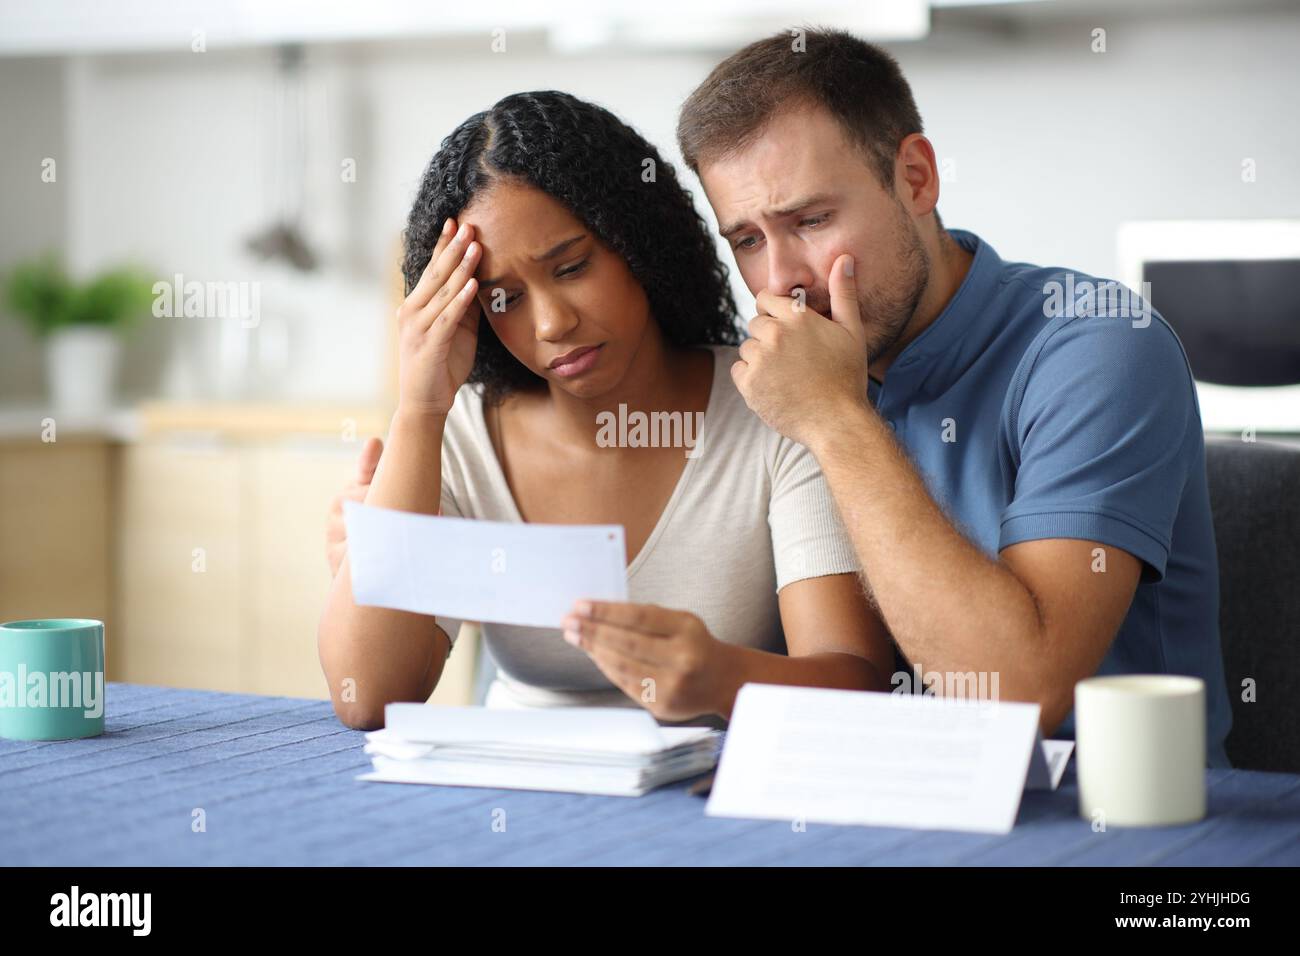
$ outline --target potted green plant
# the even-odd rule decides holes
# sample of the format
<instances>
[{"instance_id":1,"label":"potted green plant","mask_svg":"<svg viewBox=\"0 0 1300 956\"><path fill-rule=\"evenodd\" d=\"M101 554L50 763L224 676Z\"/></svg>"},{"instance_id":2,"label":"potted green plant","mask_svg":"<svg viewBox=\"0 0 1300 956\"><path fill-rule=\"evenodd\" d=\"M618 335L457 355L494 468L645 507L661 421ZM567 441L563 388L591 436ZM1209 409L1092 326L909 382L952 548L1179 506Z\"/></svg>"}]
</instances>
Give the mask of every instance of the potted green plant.
<instances>
[{"instance_id":1,"label":"potted green plant","mask_svg":"<svg viewBox=\"0 0 1300 956\"><path fill-rule=\"evenodd\" d=\"M64 414L95 415L111 409L120 349L120 334L149 310L153 297L153 283L139 269L124 267L105 271L82 283L70 277L57 257L49 255L17 265L7 277L4 286L6 304L45 345L47 377L55 410Z\"/></svg>"}]
</instances>

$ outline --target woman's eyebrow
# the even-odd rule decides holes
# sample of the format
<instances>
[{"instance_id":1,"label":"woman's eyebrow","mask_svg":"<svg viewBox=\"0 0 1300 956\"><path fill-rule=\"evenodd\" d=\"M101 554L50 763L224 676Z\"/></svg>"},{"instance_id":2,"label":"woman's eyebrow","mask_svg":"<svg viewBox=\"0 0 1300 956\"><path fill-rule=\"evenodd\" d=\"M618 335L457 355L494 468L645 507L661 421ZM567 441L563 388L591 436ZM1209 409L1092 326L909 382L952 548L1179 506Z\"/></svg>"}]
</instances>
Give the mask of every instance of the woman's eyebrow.
<instances>
[{"instance_id":1,"label":"woman's eyebrow","mask_svg":"<svg viewBox=\"0 0 1300 956\"><path fill-rule=\"evenodd\" d=\"M550 249L543 253L532 257L533 261L538 262L545 261L556 257L560 255L575 243L586 237L586 234L580 234L559 243Z\"/></svg>"},{"instance_id":2,"label":"woman's eyebrow","mask_svg":"<svg viewBox=\"0 0 1300 956\"><path fill-rule=\"evenodd\" d=\"M573 245L586 237L585 233L564 240L542 253L529 257L535 262L543 262L554 258L562 254ZM480 280L480 286L486 286L492 285L500 280L497 278L485 278Z\"/></svg>"}]
</instances>

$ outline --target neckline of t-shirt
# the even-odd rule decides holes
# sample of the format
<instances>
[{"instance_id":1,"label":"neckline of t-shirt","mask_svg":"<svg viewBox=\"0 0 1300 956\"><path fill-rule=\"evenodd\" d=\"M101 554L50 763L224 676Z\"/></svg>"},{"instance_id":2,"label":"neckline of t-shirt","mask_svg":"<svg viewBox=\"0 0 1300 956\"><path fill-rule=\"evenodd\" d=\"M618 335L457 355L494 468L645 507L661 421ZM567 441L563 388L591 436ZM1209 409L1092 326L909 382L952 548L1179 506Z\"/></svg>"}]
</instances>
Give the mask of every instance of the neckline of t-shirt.
<instances>
[{"instance_id":1,"label":"neckline of t-shirt","mask_svg":"<svg viewBox=\"0 0 1300 956\"><path fill-rule=\"evenodd\" d=\"M719 374L723 364L718 352L725 346L706 345L713 359L710 392L694 449L687 461L670 497L661 512L653 529L637 554L626 567L627 576L631 578L647 560L671 519L689 484L701 455L707 429L718 416L716 409L720 399ZM515 522L526 524L507 480L487 427L482 396L476 391L474 413L471 417L490 469L491 478L497 485Z\"/></svg>"}]
</instances>

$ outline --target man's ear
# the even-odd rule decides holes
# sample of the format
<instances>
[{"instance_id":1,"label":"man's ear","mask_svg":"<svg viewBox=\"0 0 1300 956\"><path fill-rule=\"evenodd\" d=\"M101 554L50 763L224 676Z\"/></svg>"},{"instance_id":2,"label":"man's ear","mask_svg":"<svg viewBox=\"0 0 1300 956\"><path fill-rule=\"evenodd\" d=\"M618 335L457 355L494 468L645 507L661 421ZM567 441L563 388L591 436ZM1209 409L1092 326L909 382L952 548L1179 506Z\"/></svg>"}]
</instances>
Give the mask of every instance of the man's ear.
<instances>
[{"instance_id":1,"label":"man's ear","mask_svg":"<svg viewBox=\"0 0 1300 956\"><path fill-rule=\"evenodd\" d=\"M935 151L929 140L921 133L914 133L904 138L900 144L895 165L895 181L896 195L907 211L914 217L926 216L937 206L940 190L939 173Z\"/></svg>"}]
</instances>

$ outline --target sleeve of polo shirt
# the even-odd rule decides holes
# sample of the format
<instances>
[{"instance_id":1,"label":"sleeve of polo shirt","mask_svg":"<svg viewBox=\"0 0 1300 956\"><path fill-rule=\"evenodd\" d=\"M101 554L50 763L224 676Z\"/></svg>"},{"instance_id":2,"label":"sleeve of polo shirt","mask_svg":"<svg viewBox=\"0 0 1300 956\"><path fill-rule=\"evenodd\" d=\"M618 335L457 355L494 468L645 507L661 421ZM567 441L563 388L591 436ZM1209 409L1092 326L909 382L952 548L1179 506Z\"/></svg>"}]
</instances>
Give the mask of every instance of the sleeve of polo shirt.
<instances>
[{"instance_id":1,"label":"sleeve of polo shirt","mask_svg":"<svg viewBox=\"0 0 1300 956\"><path fill-rule=\"evenodd\" d=\"M1011 413L1004 425L1015 466L1014 497L1001 516L999 550L1029 540L1064 538L1092 540L1127 551L1143 562L1143 580L1162 580L1176 516L1201 429L1193 379L1182 347L1173 332L1153 311L1149 325L1137 327L1127 318L1082 317L1066 322L1048 334L1013 386Z\"/></svg>"}]
</instances>

